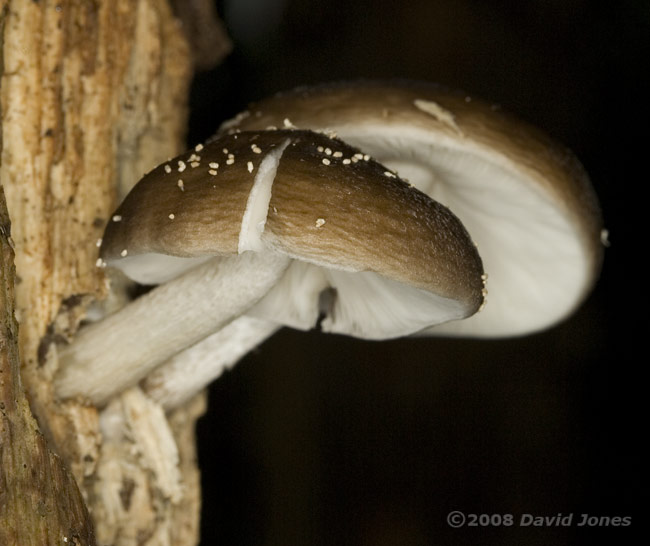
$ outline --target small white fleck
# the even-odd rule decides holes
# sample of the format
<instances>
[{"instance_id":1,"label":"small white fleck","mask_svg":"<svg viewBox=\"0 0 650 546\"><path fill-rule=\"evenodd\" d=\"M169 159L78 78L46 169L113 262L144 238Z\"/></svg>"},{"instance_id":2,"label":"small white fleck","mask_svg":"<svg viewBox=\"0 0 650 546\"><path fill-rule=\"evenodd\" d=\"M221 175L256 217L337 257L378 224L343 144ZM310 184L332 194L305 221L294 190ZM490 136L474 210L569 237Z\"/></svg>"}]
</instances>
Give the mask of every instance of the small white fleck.
<instances>
[{"instance_id":1,"label":"small white fleck","mask_svg":"<svg viewBox=\"0 0 650 546\"><path fill-rule=\"evenodd\" d=\"M326 155L332 155L332 150L329 148L325 148L325 150L324 151Z\"/></svg>"},{"instance_id":2,"label":"small white fleck","mask_svg":"<svg viewBox=\"0 0 650 546\"><path fill-rule=\"evenodd\" d=\"M319 146L318 145L317 150L319 153L323 153L324 152L324 148L323 146Z\"/></svg>"},{"instance_id":3,"label":"small white fleck","mask_svg":"<svg viewBox=\"0 0 650 546\"><path fill-rule=\"evenodd\" d=\"M227 155L229 153L227 148L223 148L222 151L223 153Z\"/></svg>"},{"instance_id":4,"label":"small white fleck","mask_svg":"<svg viewBox=\"0 0 650 546\"><path fill-rule=\"evenodd\" d=\"M251 149L254 153L259 154L262 152L261 148L255 144L252 144L251 147Z\"/></svg>"},{"instance_id":5,"label":"small white fleck","mask_svg":"<svg viewBox=\"0 0 650 546\"><path fill-rule=\"evenodd\" d=\"M179 172L183 172L186 168L186 165L184 161L180 160L178 162L178 170Z\"/></svg>"},{"instance_id":6,"label":"small white fleck","mask_svg":"<svg viewBox=\"0 0 650 546\"><path fill-rule=\"evenodd\" d=\"M353 158L357 158L355 159L360 160L364 158L364 155L360 153L355 153L357 154L354 154Z\"/></svg>"},{"instance_id":7,"label":"small white fleck","mask_svg":"<svg viewBox=\"0 0 650 546\"><path fill-rule=\"evenodd\" d=\"M326 165L330 165L330 160L327 158L323 158L322 161L322 163Z\"/></svg>"},{"instance_id":8,"label":"small white fleck","mask_svg":"<svg viewBox=\"0 0 650 546\"><path fill-rule=\"evenodd\" d=\"M396 175L393 173L389 171L385 171L384 174L386 176L390 178L396 178Z\"/></svg>"},{"instance_id":9,"label":"small white fleck","mask_svg":"<svg viewBox=\"0 0 650 546\"><path fill-rule=\"evenodd\" d=\"M341 151L337 151L333 153L333 157L339 158L343 156L343 153Z\"/></svg>"},{"instance_id":10,"label":"small white fleck","mask_svg":"<svg viewBox=\"0 0 650 546\"><path fill-rule=\"evenodd\" d=\"M97 239L96 243L96 247L101 247L102 242L102 238L98 238L100 239Z\"/></svg>"},{"instance_id":11,"label":"small white fleck","mask_svg":"<svg viewBox=\"0 0 650 546\"><path fill-rule=\"evenodd\" d=\"M325 219L321 218L318 218L315 223L316 227L318 228L322 227L325 223Z\"/></svg>"},{"instance_id":12,"label":"small white fleck","mask_svg":"<svg viewBox=\"0 0 650 546\"><path fill-rule=\"evenodd\" d=\"M177 185L181 191L184 191L184 183L182 179L179 179L177 183Z\"/></svg>"},{"instance_id":13,"label":"small white fleck","mask_svg":"<svg viewBox=\"0 0 650 546\"><path fill-rule=\"evenodd\" d=\"M202 151L204 147L203 148L203 144L197 144L195 147L195 151L198 152Z\"/></svg>"},{"instance_id":14,"label":"small white fleck","mask_svg":"<svg viewBox=\"0 0 650 546\"><path fill-rule=\"evenodd\" d=\"M364 161L368 161L370 160L370 156L368 154L364 154L366 155L363 155L363 159Z\"/></svg>"},{"instance_id":15,"label":"small white fleck","mask_svg":"<svg viewBox=\"0 0 650 546\"><path fill-rule=\"evenodd\" d=\"M215 176L219 173L216 172L218 171L214 169L209 169L208 172L210 175Z\"/></svg>"},{"instance_id":16,"label":"small white fleck","mask_svg":"<svg viewBox=\"0 0 650 546\"><path fill-rule=\"evenodd\" d=\"M173 220L175 217L176 216L172 213L171 213L168 215L169 219Z\"/></svg>"},{"instance_id":17,"label":"small white fleck","mask_svg":"<svg viewBox=\"0 0 650 546\"><path fill-rule=\"evenodd\" d=\"M201 157L193 153L187 158L187 162L200 161Z\"/></svg>"},{"instance_id":18,"label":"small white fleck","mask_svg":"<svg viewBox=\"0 0 650 546\"><path fill-rule=\"evenodd\" d=\"M122 257L126 257L128 253L127 249L123 249L120 254Z\"/></svg>"},{"instance_id":19,"label":"small white fleck","mask_svg":"<svg viewBox=\"0 0 650 546\"><path fill-rule=\"evenodd\" d=\"M104 267L104 261L100 258L98 258L95 264L97 268L100 268Z\"/></svg>"},{"instance_id":20,"label":"small white fleck","mask_svg":"<svg viewBox=\"0 0 650 546\"><path fill-rule=\"evenodd\" d=\"M286 117L283 121L283 124L285 128L296 128L296 126L292 124L292 122L287 118Z\"/></svg>"},{"instance_id":21,"label":"small white fleck","mask_svg":"<svg viewBox=\"0 0 650 546\"><path fill-rule=\"evenodd\" d=\"M254 168L253 163L252 161L248 161L247 164L247 169L249 173L252 173Z\"/></svg>"},{"instance_id":22,"label":"small white fleck","mask_svg":"<svg viewBox=\"0 0 650 546\"><path fill-rule=\"evenodd\" d=\"M219 168L219 164L215 162L210 162L209 165L210 168L213 169L217 169Z\"/></svg>"},{"instance_id":23,"label":"small white fleck","mask_svg":"<svg viewBox=\"0 0 650 546\"><path fill-rule=\"evenodd\" d=\"M342 161L342 162L344 165L348 165L351 164L351 160L347 158Z\"/></svg>"},{"instance_id":24,"label":"small white fleck","mask_svg":"<svg viewBox=\"0 0 650 546\"><path fill-rule=\"evenodd\" d=\"M115 222L120 222L122 220L122 216L120 215L115 215L112 217L112 221Z\"/></svg>"},{"instance_id":25,"label":"small white fleck","mask_svg":"<svg viewBox=\"0 0 650 546\"><path fill-rule=\"evenodd\" d=\"M610 247L611 244L609 238L609 231L606 229L602 229L600 235L601 244L605 247Z\"/></svg>"},{"instance_id":26,"label":"small white fleck","mask_svg":"<svg viewBox=\"0 0 650 546\"><path fill-rule=\"evenodd\" d=\"M278 129L277 126L270 125L265 128L265 130L274 131Z\"/></svg>"},{"instance_id":27,"label":"small white fleck","mask_svg":"<svg viewBox=\"0 0 650 546\"><path fill-rule=\"evenodd\" d=\"M234 162L235 161L233 157L229 157L226 162L227 165L232 165Z\"/></svg>"},{"instance_id":28,"label":"small white fleck","mask_svg":"<svg viewBox=\"0 0 650 546\"><path fill-rule=\"evenodd\" d=\"M171 173L172 169L167 163L164 167L164 169L167 174Z\"/></svg>"}]
</instances>

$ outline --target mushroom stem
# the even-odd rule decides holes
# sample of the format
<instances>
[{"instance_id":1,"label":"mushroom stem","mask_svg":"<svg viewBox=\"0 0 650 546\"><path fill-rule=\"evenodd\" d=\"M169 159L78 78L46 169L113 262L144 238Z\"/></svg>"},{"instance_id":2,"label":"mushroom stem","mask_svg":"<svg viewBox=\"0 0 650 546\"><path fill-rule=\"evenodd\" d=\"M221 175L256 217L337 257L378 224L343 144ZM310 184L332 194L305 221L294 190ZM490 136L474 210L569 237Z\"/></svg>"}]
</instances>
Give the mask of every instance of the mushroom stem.
<instances>
[{"instance_id":1,"label":"mushroom stem","mask_svg":"<svg viewBox=\"0 0 650 546\"><path fill-rule=\"evenodd\" d=\"M56 393L63 398L81 395L102 406L112 396L137 383L157 366L177 353L215 332L257 302L274 285L284 272L290 260L282 254L247 252L241 255L209 261L162 285L107 318L80 331L74 342L59 352L59 374L55 379Z\"/></svg>"},{"instance_id":2,"label":"mushroom stem","mask_svg":"<svg viewBox=\"0 0 650 546\"><path fill-rule=\"evenodd\" d=\"M165 410L169 411L181 405L234 365L249 352L278 330L282 326L273 322L244 315L235 319L220 330L185 350L177 354L157 368L143 380L142 387L149 397L161 404Z\"/></svg>"}]
</instances>

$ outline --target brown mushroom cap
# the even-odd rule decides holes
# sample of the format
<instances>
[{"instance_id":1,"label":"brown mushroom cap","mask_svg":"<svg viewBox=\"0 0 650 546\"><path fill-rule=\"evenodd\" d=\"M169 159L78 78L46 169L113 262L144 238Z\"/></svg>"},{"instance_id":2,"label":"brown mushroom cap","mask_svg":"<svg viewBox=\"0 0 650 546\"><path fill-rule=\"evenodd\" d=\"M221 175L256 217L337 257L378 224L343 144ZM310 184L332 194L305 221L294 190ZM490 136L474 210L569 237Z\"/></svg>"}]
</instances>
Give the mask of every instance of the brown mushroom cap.
<instances>
[{"instance_id":1,"label":"brown mushroom cap","mask_svg":"<svg viewBox=\"0 0 650 546\"><path fill-rule=\"evenodd\" d=\"M462 318L476 312L483 300L483 272L480 258L464 227L450 211L395 176L393 172L337 139L307 131L281 130L228 134L168 162L148 173L132 190L108 224L101 248L102 258L141 282L160 283L214 256L224 256L250 250L278 252L296 259L286 276L258 308L258 314L302 328L313 326L318 316L320 292L335 287L338 296L331 312L332 329L365 337L389 337L417 331L437 321ZM377 326L385 320L356 315L366 305L371 313L390 306L405 293L409 305L399 312L401 326ZM244 228L249 211L261 207L263 214ZM257 201L257 187L266 186L271 195ZM428 304L412 308L419 299ZM432 310L436 305L445 311ZM388 284L397 291L386 290Z\"/></svg>"},{"instance_id":2,"label":"brown mushroom cap","mask_svg":"<svg viewBox=\"0 0 650 546\"><path fill-rule=\"evenodd\" d=\"M570 314L588 293L598 275L602 258L602 220L598 202L586 172L573 154L536 129L479 100L429 84L414 82L351 82L296 89L261 101L221 127L221 133L286 125L334 133L390 167L425 193L449 207L462 221L477 244L489 276L490 299L485 311L467 320L436 327L432 332L486 336L522 334L545 328Z\"/></svg>"}]
</instances>

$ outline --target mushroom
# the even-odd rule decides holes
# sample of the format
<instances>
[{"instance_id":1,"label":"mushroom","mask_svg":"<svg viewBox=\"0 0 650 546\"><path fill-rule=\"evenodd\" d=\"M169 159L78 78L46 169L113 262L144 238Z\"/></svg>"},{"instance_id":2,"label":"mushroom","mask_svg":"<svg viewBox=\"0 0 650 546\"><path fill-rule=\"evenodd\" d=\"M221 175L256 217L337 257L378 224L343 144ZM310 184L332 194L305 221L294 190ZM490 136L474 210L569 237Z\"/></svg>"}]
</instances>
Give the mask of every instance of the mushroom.
<instances>
[{"instance_id":1,"label":"mushroom","mask_svg":"<svg viewBox=\"0 0 650 546\"><path fill-rule=\"evenodd\" d=\"M60 397L84 395L98 405L142 379L158 365L255 307L255 315L273 323L312 328L324 310L323 329L373 339L413 334L440 322L462 319L476 312L483 303L485 278L477 249L462 224L449 210L401 180L390 170L339 140L308 131L280 130L243 132L220 137L154 169L135 186L109 222L101 245L101 259L140 283L161 285L111 316L82 330L72 344L60 350L60 371L54 382Z\"/></svg>"},{"instance_id":2,"label":"mushroom","mask_svg":"<svg viewBox=\"0 0 650 546\"><path fill-rule=\"evenodd\" d=\"M450 208L466 227L480 249L485 268L489 272L490 300L484 311L465 320L445 323L426 330L431 334L495 337L521 335L545 329L570 315L588 294L598 275L602 258L602 220L597 199L584 168L571 153L534 128L479 100L429 84L414 82L372 82L362 81L299 88L261 101L221 126L220 133L274 127L290 126L335 134L389 167L426 194Z\"/></svg>"},{"instance_id":3,"label":"mushroom","mask_svg":"<svg viewBox=\"0 0 650 546\"><path fill-rule=\"evenodd\" d=\"M598 203L585 170L573 155L541 132L483 102L424 82L352 82L301 88L265 99L222 125L219 135L243 130L298 126L337 135L367 152L405 177L420 190L449 206L465 225L478 245L490 276L490 302L483 311L464 320L444 323L418 333L432 335L467 335L477 337L498 337L522 335L545 329L568 316L587 295L598 274L602 257L602 241L604 233ZM191 365L203 370L203 386L275 331L267 324L242 316L223 335L215 334L154 372L144 384L151 394L169 408L193 393L183 372ZM207 353L214 357L205 362Z\"/></svg>"}]
</instances>

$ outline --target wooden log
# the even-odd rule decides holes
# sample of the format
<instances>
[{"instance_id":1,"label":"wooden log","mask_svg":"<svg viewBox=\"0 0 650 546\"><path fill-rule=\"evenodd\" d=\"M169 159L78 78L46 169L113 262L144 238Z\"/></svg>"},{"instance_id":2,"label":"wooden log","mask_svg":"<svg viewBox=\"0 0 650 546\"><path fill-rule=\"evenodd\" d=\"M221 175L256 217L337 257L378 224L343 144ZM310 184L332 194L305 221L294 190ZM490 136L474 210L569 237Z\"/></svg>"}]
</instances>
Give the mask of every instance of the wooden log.
<instances>
[{"instance_id":1,"label":"wooden log","mask_svg":"<svg viewBox=\"0 0 650 546\"><path fill-rule=\"evenodd\" d=\"M51 381L57 370L56 346L72 338L91 305L107 297L118 306L128 298L117 284L110 290L104 272L96 267L97 243L116 203L147 170L184 149L188 89L193 66L183 28L166 0L0 0L0 184L4 189L12 223L16 270L15 311L20 327L19 335L10 321L3 319L4 352L11 343L19 343L24 388L37 423L2 430L21 437L33 450L38 438L43 465L48 460L45 441L63 464L49 467L64 481L66 466L75 478L95 525L98 543L105 545L165 544L188 545L198 542L199 483L194 450L193 425L205 403L201 397L167 417L138 392L115 402L125 430L106 441L99 410L83 400L56 400ZM162 425L171 443L163 461L157 461L146 435L155 421ZM81 508L73 509L72 483L60 506L81 522ZM90 544L90 527L75 523L79 544ZM9 368L16 349L2 360L15 390L17 367ZM149 419L133 419L128 410L147 407ZM20 497L26 483L11 481L11 494ZM34 544L62 544L62 536L45 540L39 535ZM174 480L158 474L171 464L177 469ZM29 415L24 398L12 414ZM5 287L3 313L10 312L8 291ZM119 510L106 511L108 497ZM15 543L15 537L9 536L1 545ZM128 468L130 473L105 471ZM0 494L0 507L9 493ZM21 546L33 543L20 539Z\"/></svg>"}]
</instances>

